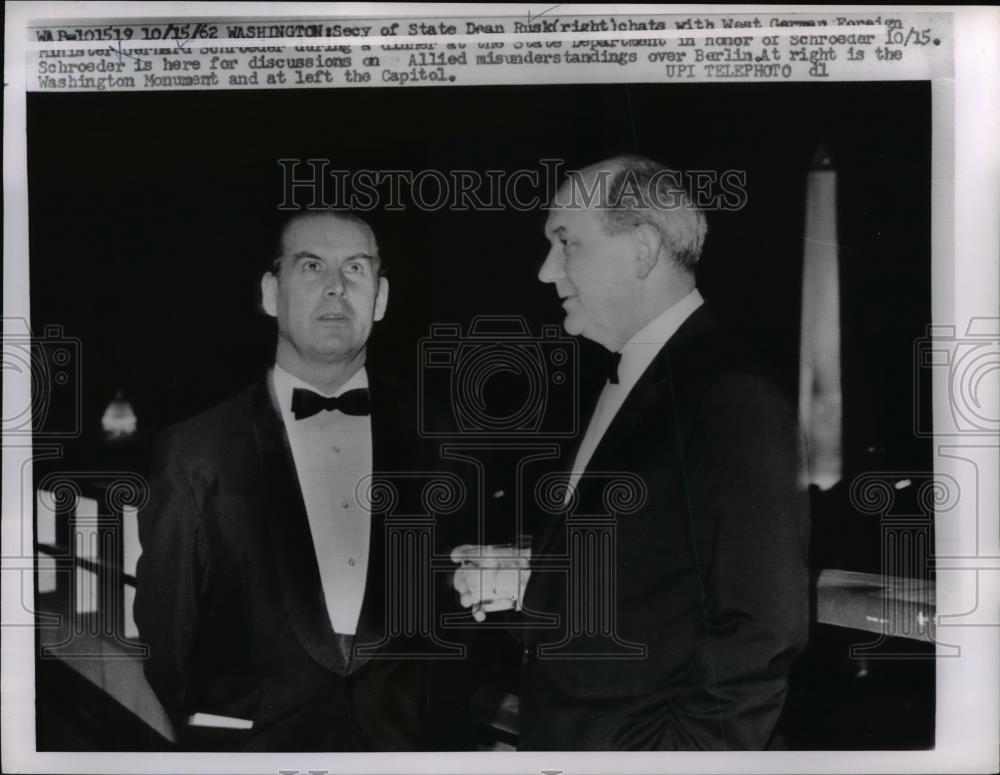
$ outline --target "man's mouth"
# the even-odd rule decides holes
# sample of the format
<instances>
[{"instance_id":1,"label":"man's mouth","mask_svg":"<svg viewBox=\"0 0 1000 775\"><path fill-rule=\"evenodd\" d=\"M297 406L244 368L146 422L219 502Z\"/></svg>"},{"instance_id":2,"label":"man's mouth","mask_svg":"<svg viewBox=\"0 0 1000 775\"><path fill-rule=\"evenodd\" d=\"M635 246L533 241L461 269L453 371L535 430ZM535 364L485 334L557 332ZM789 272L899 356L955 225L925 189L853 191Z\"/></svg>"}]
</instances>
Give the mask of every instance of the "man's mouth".
<instances>
[{"instance_id":1,"label":"man's mouth","mask_svg":"<svg viewBox=\"0 0 1000 775\"><path fill-rule=\"evenodd\" d=\"M340 312L330 312L321 314L318 318L321 322L342 322L346 321L350 318L346 313Z\"/></svg>"}]
</instances>

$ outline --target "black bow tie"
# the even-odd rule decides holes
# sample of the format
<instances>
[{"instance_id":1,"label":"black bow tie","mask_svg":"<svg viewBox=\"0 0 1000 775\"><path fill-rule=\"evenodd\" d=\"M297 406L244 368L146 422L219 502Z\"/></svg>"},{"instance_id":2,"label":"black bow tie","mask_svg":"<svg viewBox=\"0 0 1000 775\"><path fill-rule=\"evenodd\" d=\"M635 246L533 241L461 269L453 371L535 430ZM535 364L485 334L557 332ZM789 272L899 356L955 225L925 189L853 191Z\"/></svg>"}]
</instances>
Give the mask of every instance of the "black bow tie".
<instances>
[{"instance_id":1,"label":"black bow tie","mask_svg":"<svg viewBox=\"0 0 1000 775\"><path fill-rule=\"evenodd\" d=\"M370 403L369 390L365 388L349 390L339 396L331 397L326 397L309 390L295 387L292 392L292 398L291 409L296 420L307 418L325 410L329 411L338 410L347 415L370 415Z\"/></svg>"},{"instance_id":2,"label":"black bow tie","mask_svg":"<svg viewBox=\"0 0 1000 775\"><path fill-rule=\"evenodd\" d=\"M598 367L605 377L607 382L611 384L619 384L618 372L618 368L622 355L620 352L613 352L602 349L602 356L600 361Z\"/></svg>"}]
</instances>

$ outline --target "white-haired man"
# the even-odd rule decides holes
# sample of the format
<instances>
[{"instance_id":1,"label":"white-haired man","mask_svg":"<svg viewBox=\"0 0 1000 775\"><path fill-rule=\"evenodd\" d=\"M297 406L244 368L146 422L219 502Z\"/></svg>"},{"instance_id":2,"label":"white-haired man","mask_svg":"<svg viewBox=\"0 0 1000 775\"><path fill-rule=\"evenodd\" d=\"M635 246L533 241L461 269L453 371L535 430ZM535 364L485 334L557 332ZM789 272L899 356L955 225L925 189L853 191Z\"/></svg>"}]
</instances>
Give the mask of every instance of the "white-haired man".
<instances>
[{"instance_id":1,"label":"white-haired man","mask_svg":"<svg viewBox=\"0 0 1000 775\"><path fill-rule=\"evenodd\" d=\"M807 513L804 493L797 491L795 421L783 400L728 337L697 290L694 271L707 233L705 218L681 187L677 174L648 158L620 157L595 164L568 178L553 203L544 229L551 245L538 279L554 285L565 310L565 330L603 345L616 365L600 395L569 472L565 510L536 532L528 560L518 569L485 574L476 567L477 547L459 547L454 558L467 561L454 578L464 604L488 611L510 607L557 615L559 627L524 631L519 746L521 750L638 749L681 750L761 749L768 746L785 700L789 665L807 641ZM604 487L617 471L633 486L636 510L616 517L613 531L589 555L585 528L568 540L568 517L608 513Z\"/></svg>"}]
</instances>

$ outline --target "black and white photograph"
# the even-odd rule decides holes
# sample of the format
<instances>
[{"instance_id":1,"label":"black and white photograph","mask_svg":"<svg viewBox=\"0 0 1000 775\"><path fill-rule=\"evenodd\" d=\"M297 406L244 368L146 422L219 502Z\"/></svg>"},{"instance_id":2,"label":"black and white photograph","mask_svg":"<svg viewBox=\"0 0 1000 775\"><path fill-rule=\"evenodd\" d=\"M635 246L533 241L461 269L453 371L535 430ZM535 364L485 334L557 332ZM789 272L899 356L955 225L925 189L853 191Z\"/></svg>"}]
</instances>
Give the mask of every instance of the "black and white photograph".
<instances>
[{"instance_id":1,"label":"black and white photograph","mask_svg":"<svg viewBox=\"0 0 1000 775\"><path fill-rule=\"evenodd\" d=\"M591 770L580 752L621 752L604 769L669 771L637 752L743 752L764 769L793 752L798 772L825 765L852 772L848 753L872 754L868 771L898 772L951 746L957 675L996 626L995 495L1000 319L979 301L995 297L996 255L968 255L954 236L966 223L954 169L969 162L947 121L961 91L928 77L823 78L823 47L809 48L814 78L763 78L712 37L685 53L717 77L628 80L613 58L656 48L635 33L625 49L567 43L515 56L582 58L574 80L522 81L505 43L291 46L228 55L225 43L190 56L109 44L90 73L56 45L42 62L23 95L23 188L13 186L5 151L5 200L21 190L23 254L6 254L4 319L4 541L24 625L3 629L23 639L17 710L38 754L130 752L133 770L303 771L352 769L352 761L323 754L396 754L372 771ZM522 25L442 21L449 9L395 16L426 17L403 36L570 32L595 35L606 6L557 6ZM115 86L146 59L160 59L177 89ZM315 17L361 39L389 29L332 6ZM508 81L479 83L448 67L507 56ZM843 22L828 51L855 35L872 59L895 54ZM982 269L975 304L951 303L970 279L958 262ZM191 13L177 50L218 20ZM349 87L323 80L356 69L374 80ZM30 384L30 400L14 406L6 380ZM947 24L913 30L928 48ZM996 683L995 654L981 670L986 689ZM379 69L387 51L408 67ZM248 63L253 81L225 81ZM899 31L873 8L868 22ZM771 26L795 14L757 14ZM9 504L20 523L10 545Z\"/></svg>"}]
</instances>

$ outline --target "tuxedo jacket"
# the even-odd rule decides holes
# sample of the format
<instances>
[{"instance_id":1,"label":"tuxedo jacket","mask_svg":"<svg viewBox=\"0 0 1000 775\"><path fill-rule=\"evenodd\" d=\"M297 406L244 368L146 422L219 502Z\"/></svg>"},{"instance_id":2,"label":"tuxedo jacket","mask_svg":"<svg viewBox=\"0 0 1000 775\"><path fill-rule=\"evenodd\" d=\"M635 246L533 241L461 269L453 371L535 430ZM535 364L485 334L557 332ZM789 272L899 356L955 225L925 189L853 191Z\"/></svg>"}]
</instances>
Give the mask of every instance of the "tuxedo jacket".
<instances>
[{"instance_id":1,"label":"tuxedo jacket","mask_svg":"<svg viewBox=\"0 0 1000 775\"><path fill-rule=\"evenodd\" d=\"M635 749L686 750L762 749L767 745L785 700L790 662L806 643L808 612L807 573L808 522L805 494L798 491L795 419L778 393L752 369L739 348L728 342L707 306L702 306L685 321L636 383L598 445L576 489L576 506L567 514L549 517L534 537L531 575L522 605L535 622L554 616L556 624L525 630L520 701L520 748L524 750ZM614 471L632 482L624 499L603 491ZM620 505L609 532L599 516L614 511Z\"/></svg>"},{"instance_id":2,"label":"tuxedo jacket","mask_svg":"<svg viewBox=\"0 0 1000 775\"><path fill-rule=\"evenodd\" d=\"M142 551L137 570L135 617L142 639L150 649L144 672L175 724L181 747L238 750L408 750L424 744L428 675L423 661L379 659L377 649L364 658L338 644L330 625L304 503L284 427L268 377L221 404L166 431L158 441L152 471L150 501L138 516ZM385 381L371 377L373 472L409 471L420 464L411 405ZM373 511L367 580L354 647L385 641L384 514ZM246 731L206 731L187 726L187 717L198 712L248 719L254 726Z\"/></svg>"}]
</instances>

